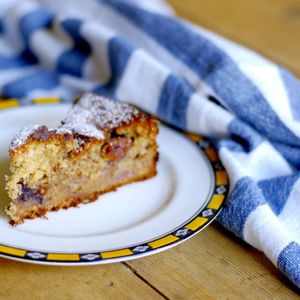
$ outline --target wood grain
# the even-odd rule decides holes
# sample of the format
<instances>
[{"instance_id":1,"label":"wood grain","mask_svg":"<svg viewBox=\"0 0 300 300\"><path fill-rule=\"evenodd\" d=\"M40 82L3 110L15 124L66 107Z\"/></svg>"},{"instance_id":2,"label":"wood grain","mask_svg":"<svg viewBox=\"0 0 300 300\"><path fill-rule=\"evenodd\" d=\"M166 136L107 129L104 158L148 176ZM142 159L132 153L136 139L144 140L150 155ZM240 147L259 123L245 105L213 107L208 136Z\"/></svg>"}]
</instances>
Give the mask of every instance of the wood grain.
<instances>
[{"instance_id":1,"label":"wood grain","mask_svg":"<svg viewBox=\"0 0 300 300\"><path fill-rule=\"evenodd\" d=\"M4 259L0 259L0 280L1 284L0 293L0 300L13 299L32 300L39 299L72 300L83 299L87 300L104 299L139 299L143 294L143 299L165 299L146 283L139 278L129 269L120 263L108 265L81 267L63 267L34 265L10 261Z\"/></svg>"},{"instance_id":2,"label":"wood grain","mask_svg":"<svg viewBox=\"0 0 300 300\"><path fill-rule=\"evenodd\" d=\"M220 225L214 224L180 246L157 255L142 259L128 262L128 264L155 286L170 299L289 299L299 299L297 295L297 291L264 256L264 255L237 239L220 227Z\"/></svg>"},{"instance_id":3,"label":"wood grain","mask_svg":"<svg viewBox=\"0 0 300 300\"><path fill-rule=\"evenodd\" d=\"M0 278L1 282L0 299L110 299L299 299L300 292L259 252L240 241L224 230L218 224L214 224L190 240L177 247L156 255L130 262L89 267L50 267L26 264L0 259ZM300 0L169 0L179 15L255 50L300 75Z\"/></svg>"}]
</instances>

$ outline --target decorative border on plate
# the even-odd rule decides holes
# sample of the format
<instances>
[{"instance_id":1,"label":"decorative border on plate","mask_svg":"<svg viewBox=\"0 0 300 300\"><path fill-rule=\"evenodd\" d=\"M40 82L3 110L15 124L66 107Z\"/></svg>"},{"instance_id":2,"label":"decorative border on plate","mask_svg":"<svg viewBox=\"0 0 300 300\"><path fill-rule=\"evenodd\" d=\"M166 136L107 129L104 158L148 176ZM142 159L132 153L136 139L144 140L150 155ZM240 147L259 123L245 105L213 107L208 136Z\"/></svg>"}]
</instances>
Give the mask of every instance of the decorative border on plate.
<instances>
[{"instance_id":1,"label":"decorative border on plate","mask_svg":"<svg viewBox=\"0 0 300 300\"><path fill-rule=\"evenodd\" d=\"M194 235L200 231L214 220L219 213L227 197L229 189L229 179L216 151L211 144L210 140L199 135L193 134L171 127L184 134L199 146L208 159L213 169L215 180L213 193L207 204L199 213L186 223L179 228L159 238L140 244L125 248L102 252L82 253L49 253L37 251L33 251L22 249L0 244L0 255L9 258L16 258L20 260L40 262L72 264L83 263L93 263L107 260L112 261L132 257L138 258L138 256L154 253L163 248L177 244ZM0 99L0 110L14 107L23 106L18 99ZM63 102L59 97L48 97L46 98L35 98L31 104L37 105Z\"/></svg>"}]
</instances>

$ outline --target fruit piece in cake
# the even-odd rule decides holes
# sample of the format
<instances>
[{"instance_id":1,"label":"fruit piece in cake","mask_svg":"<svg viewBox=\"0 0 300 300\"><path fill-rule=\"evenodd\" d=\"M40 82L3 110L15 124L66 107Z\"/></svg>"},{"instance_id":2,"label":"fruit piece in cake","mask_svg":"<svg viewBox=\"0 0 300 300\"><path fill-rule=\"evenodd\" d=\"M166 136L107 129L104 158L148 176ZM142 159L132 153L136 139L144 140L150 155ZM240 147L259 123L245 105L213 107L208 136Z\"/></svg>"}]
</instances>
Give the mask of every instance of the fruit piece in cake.
<instances>
[{"instance_id":1,"label":"fruit piece in cake","mask_svg":"<svg viewBox=\"0 0 300 300\"><path fill-rule=\"evenodd\" d=\"M75 101L74 105L58 128L53 129L37 125L27 126L16 135L11 144L9 152L11 160L11 175L7 176L6 190L12 200L5 210L14 225L21 223L27 218L31 219L44 215L49 211L53 211L96 200L99 195L114 190L119 186L153 177L156 173L156 163L158 158L156 138L158 131L158 124L156 119L127 104L110 100L94 94L86 94Z\"/></svg>"}]
</instances>

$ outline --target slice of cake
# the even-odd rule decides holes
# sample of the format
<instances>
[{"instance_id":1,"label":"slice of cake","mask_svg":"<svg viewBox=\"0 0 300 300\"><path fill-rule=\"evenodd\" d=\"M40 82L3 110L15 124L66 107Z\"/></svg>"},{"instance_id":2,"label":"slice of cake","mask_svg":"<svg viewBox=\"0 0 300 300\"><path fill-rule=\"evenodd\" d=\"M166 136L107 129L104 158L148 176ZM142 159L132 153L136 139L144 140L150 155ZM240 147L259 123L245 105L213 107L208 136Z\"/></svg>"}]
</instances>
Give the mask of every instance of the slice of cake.
<instances>
[{"instance_id":1,"label":"slice of cake","mask_svg":"<svg viewBox=\"0 0 300 300\"><path fill-rule=\"evenodd\" d=\"M93 201L101 194L114 190L118 187L131 182L143 180L156 175L156 162L158 158L156 139L158 132L158 123L156 119L127 104L113 101L93 94L86 94L75 101L74 105L58 128L53 129L37 125L27 126L16 135L11 144L9 152L11 159L10 169L12 174L6 178L7 182L6 187L9 195L12 200L6 209L13 225L22 223L25 218L32 219L36 217L45 215L48 211L55 211L61 208L66 208Z\"/></svg>"}]
</instances>

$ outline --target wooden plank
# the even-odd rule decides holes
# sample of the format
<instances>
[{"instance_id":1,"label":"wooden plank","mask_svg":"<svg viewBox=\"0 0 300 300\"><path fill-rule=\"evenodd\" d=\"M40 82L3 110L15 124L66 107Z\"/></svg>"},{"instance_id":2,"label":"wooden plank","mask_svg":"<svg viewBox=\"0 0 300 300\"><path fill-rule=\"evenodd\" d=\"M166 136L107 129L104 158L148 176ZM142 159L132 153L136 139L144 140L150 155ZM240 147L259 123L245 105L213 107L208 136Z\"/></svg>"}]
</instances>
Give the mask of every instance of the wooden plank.
<instances>
[{"instance_id":1,"label":"wooden plank","mask_svg":"<svg viewBox=\"0 0 300 300\"><path fill-rule=\"evenodd\" d=\"M288 68L300 77L300 58L299 54L300 44L300 0L250 0L245 1L237 0L188 0L184 1L180 0L169 0L179 15L193 22L251 48L280 64Z\"/></svg>"},{"instance_id":2,"label":"wooden plank","mask_svg":"<svg viewBox=\"0 0 300 300\"><path fill-rule=\"evenodd\" d=\"M127 262L134 270L162 292L167 297L171 299L277 299L299 299L297 292L291 283L265 258L263 254L252 248L229 234L217 224L213 224L188 241L174 248L162 253L142 259Z\"/></svg>"},{"instance_id":3,"label":"wooden plank","mask_svg":"<svg viewBox=\"0 0 300 300\"><path fill-rule=\"evenodd\" d=\"M1 284L0 295L0 299L10 300L19 299L25 300L28 299L52 299L73 300L82 299L86 300L105 299L139 299L143 294L143 299L164 299L161 295L138 277L129 269L120 263L116 264L84 267L69 267L47 266L35 265L10 261L5 259L0 259L0 278Z\"/></svg>"}]
</instances>

